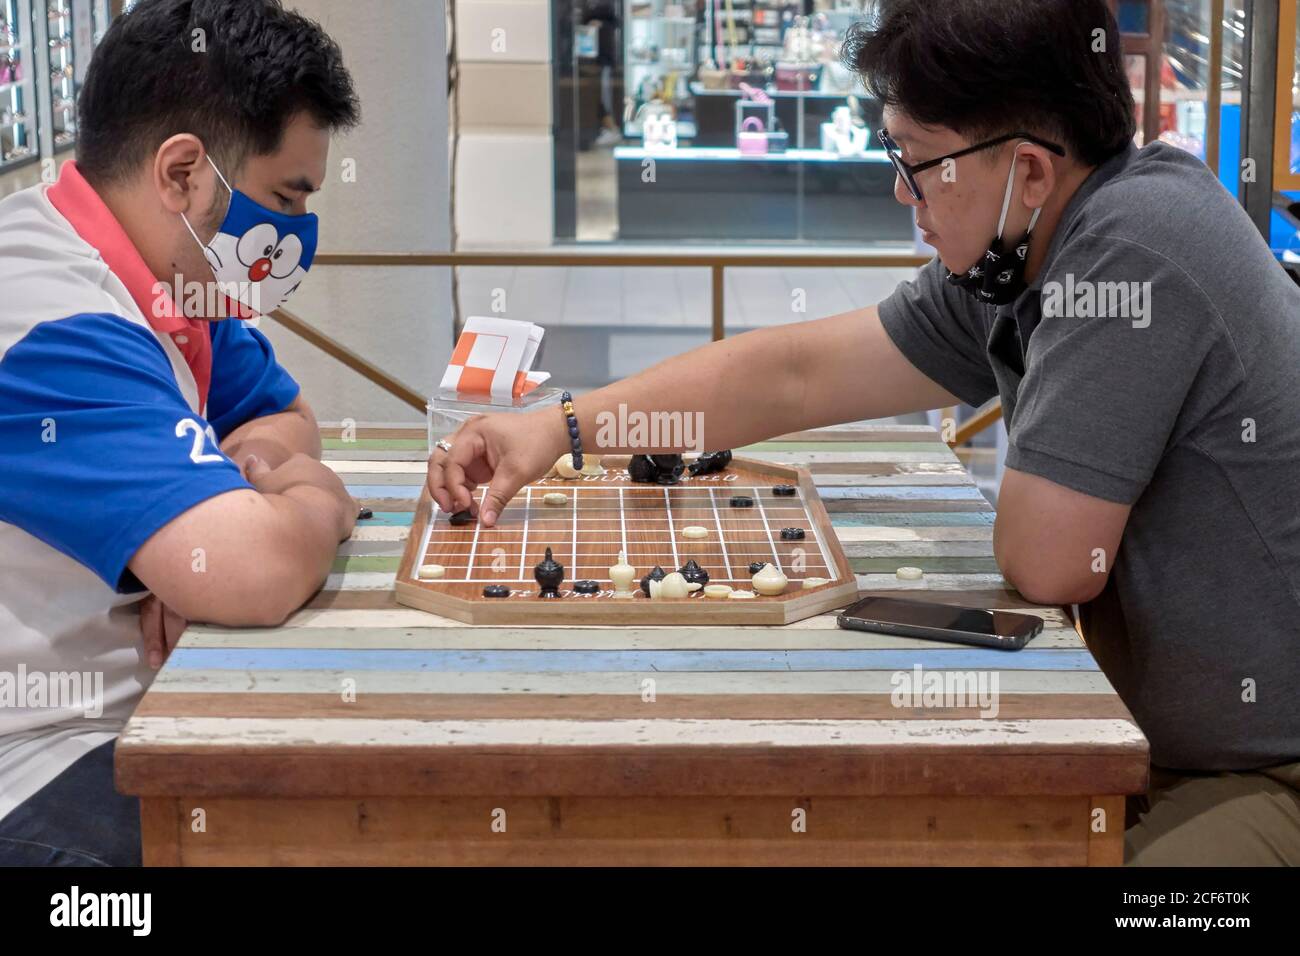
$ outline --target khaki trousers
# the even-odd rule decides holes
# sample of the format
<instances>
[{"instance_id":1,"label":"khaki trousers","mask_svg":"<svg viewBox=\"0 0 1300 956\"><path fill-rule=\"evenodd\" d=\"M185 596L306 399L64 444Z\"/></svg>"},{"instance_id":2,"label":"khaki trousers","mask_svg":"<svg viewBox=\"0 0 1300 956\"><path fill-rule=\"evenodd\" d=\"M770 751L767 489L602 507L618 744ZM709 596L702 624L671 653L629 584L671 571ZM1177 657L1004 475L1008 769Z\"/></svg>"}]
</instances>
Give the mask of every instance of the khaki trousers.
<instances>
[{"instance_id":1,"label":"khaki trousers","mask_svg":"<svg viewBox=\"0 0 1300 956\"><path fill-rule=\"evenodd\" d=\"M1152 767L1149 793L1128 799L1125 844L1125 863L1130 866L1255 866L1278 865L1300 866L1300 762L1257 771L1245 772L1192 774Z\"/></svg>"}]
</instances>

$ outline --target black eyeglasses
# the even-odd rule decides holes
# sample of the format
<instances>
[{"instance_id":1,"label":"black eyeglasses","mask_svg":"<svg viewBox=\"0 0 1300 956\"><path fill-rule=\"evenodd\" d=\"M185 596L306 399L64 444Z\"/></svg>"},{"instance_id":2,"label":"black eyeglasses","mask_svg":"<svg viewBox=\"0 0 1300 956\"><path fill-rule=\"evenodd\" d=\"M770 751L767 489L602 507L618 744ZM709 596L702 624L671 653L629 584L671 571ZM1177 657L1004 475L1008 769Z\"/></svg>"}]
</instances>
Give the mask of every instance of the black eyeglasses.
<instances>
[{"instance_id":1,"label":"black eyeglasses","mask_svg":"<svg viewBox=\"0 0 1300 956\"><path fill-rule=\"evenodd\" d=\"M1049 150L1060 157L1065 157L1065 151L1061 146L1024 132L1014 132L980 143L959 151L918 164L910 165L901 158L901 149L886 129L881 129L877 135L884 146L888 157L913 198L919 202L924 201L924 197L915 178L916 174L940 165L946 162L1017 139L1030 142Z\"/></svg>"}]
</instances>

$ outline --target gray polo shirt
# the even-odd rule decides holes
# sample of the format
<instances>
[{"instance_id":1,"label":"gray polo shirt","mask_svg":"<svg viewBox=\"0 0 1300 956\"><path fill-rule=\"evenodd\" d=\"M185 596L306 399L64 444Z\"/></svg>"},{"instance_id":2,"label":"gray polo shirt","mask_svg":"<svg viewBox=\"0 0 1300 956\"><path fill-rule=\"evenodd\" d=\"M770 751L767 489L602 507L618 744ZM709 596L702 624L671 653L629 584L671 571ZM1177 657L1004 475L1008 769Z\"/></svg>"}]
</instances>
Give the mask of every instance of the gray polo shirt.
<instances>
[{"instance_id":1,"label":"gray polo shirt","mask_svg":"<svg viewBox=\"0 0 1300 956\"><path fill-rule=\"evenodd\" d=\"M1000 395L1009 434L1007 466L1133 509L1104 592L1081 610L1090 648L1151 742L1153 764L1178 769L1247 769L1300 760L1300 291L1276 261L1243 210L1201 162L1176 148L1158 144L1117 155L1094 172L1073 197L1050 243L1044 268L1030 289L1007 307L986 306L947 284L937 259L880 305L882 322L895 343L918 369L972 406Z\"/></svg>"}]
</instances>

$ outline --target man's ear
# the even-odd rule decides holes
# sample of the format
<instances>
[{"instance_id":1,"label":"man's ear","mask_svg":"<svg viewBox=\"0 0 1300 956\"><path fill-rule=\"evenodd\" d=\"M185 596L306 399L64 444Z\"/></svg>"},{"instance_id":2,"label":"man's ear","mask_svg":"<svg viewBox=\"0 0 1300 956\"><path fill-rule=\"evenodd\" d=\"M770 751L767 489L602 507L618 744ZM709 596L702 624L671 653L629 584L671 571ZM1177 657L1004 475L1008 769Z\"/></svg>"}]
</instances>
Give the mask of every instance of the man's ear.
<instances>
[{"instance_id":1,"label":"man's ear","mask_svg":"<svg viewBox=\"0 0 1300 956\"><path fill-rule=\"evenodd\" d=\"M1055 188L1057 175L1052 160L1053 156L1049 151L1034 144L1025 144L1020 147L1019 155L1021 159L1026 161L1027 173L1024 182L1022 194L1025 205L1031 209L1041 208L1045 205Z\"/></svg>"},{"instance_id":2,"label":"man's ear","mask_svg":"<svg viewBox=\"0 0 1300 956\"><path fill-rule=\"evenodd\" d=\"M212 195L215 178L211 165L206 161L206 151L201 140L192 134L185 133L173 136L164 142L156 153L152 173L152 183L164 208L170 212L188 214L192 209L207 208L198 202L198 197Z\"/></svg>"}]
</instances>

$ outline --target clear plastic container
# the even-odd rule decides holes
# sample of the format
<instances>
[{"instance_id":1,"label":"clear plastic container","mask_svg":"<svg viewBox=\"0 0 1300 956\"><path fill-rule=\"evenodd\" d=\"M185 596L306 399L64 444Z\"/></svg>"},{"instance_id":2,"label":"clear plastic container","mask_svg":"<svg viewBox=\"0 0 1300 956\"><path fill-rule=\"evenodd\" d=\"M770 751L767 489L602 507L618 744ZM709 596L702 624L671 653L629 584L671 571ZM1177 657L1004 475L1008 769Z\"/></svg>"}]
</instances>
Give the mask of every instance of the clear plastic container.
<instances>
[{"instance_id":1,"label":"clear plastic container","mask_svg":"<svg viewBox=\"0 0 1300 956\"><path fill-rule=\"evenodd\" d=\"M428 403L428 445L431 453L435 441L450 436L467 420L478 415L506 413L520 414L551 406L559 407L563 389L541 386L518 398L510 396L497 397L440 390Z\"/></svg>"}]
</instances>

